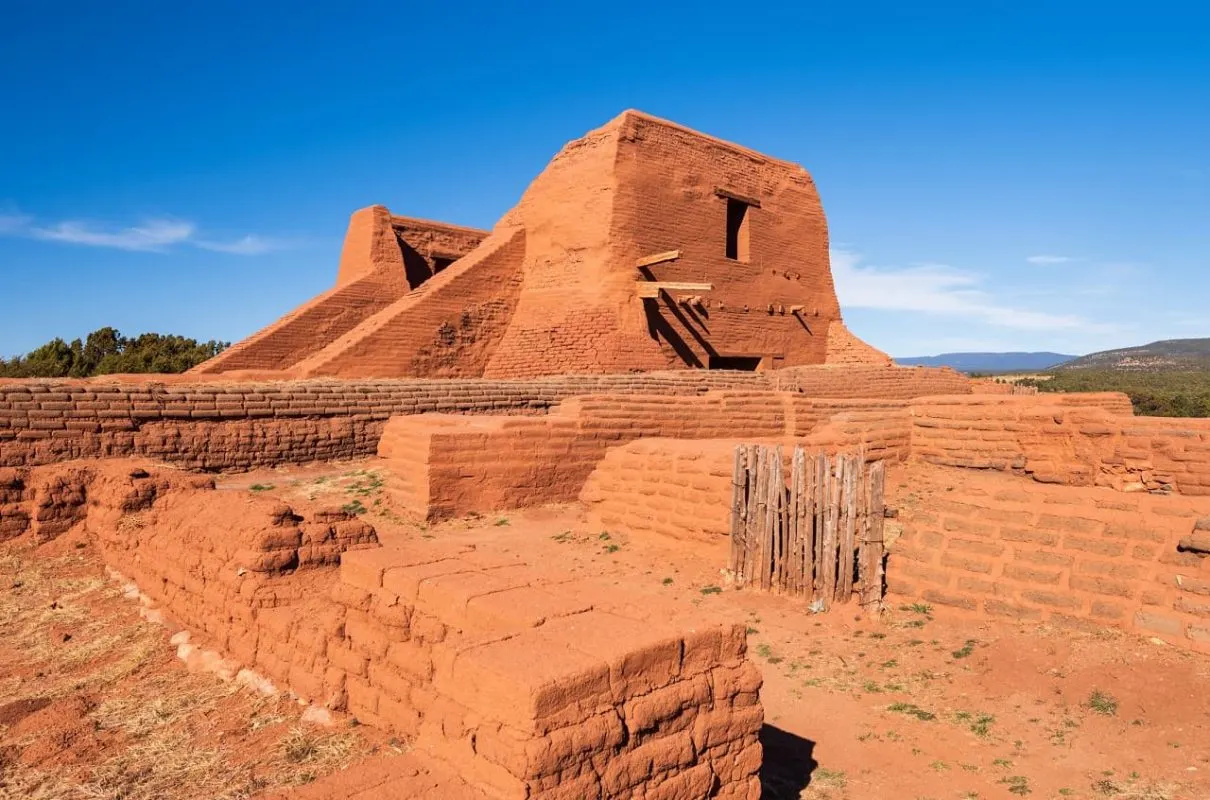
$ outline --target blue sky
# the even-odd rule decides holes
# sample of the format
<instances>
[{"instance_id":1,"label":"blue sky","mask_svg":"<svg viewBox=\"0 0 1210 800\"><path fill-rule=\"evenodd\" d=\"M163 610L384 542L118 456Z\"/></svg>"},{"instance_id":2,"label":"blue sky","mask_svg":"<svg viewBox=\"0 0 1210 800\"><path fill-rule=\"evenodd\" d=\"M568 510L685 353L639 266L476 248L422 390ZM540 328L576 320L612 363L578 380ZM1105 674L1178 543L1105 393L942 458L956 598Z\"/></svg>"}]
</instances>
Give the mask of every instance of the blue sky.
<instances>
[{"instance_id":1,"label":"blue sky","mask_svg":"<svg viewBox=\"0 0 1210 800\"><path fill-rule=\"evenodd\" d=\"M347 7L334 3L0 2L0 354L15 355L58 335L70 339L101 326L237 340L332 284L349 212L379 202L398 213L490 228L561 145L631 106L805 165L817 181L830 224L836 279L845 316L856 333L898 356L955 350L1054 350L1079 353L1166 338L1210 336L1206 302L1210 274L1210 12L1185 4L986 3L604 4L429 3Z\"/></svg>"}]
</instances>

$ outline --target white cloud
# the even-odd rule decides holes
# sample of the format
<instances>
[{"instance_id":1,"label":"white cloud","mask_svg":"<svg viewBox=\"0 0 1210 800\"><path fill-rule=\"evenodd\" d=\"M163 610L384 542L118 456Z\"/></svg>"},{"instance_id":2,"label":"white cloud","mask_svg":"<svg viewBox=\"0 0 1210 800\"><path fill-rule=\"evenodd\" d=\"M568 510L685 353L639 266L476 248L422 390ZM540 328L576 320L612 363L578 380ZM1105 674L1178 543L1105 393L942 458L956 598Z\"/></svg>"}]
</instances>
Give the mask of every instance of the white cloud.
<instances>
[{"instance_id":1,"label":"white cloud","mask_svg":"<svg viewBox=\"0 0 1210 800\"><path fill-rule=\"evenodd\" d=\"M0 234L20 231L26 228L31 221L30 217L19 214L10 214L0 213Z\"/></svg>"},{"instance_id":2,"label":"white cloud","mask_svg":"<svg viewBox=\"0 0 1210 800\"><path fill-rule=\"evenodd\" d=\"M122 228L109 228L82 221L64 221L52 224L37 225L32 217L20 214L0 214L0 235L17 236L61 243L139 252L167 252L179 246L189 246L220 253L249 256L259 255L295 246L292 242L249 234L237 239L226 241L198 237L198 227L191 221L164 219L149 219L138 225Z\"/></svg>"},{"instance_id":3,"label":"white cloud","mask_svg":"<svg viewBox=\"0 0 1210 800\"><path fill-rule=\"evenodd\" d=\"M233 241L225 242L197 239L193 243L196 247L217 252L238 255L258 255L290 247L289 243L252 235L248 235Z\"/></svg>"},{"instance_id":4,"label":"white cloud","mask_svg":"<svg viewBox=\"0 0 1210 800\"><path fill-rule=\"evenodd\" d=\"M1054 265L1068 263L1079 260L1071 257L1052 255L1036 255L1025 258L1028 263L1036 265Z\"/></svg>"},{"instance_id":5,"label":"white cloud","mask_svg":"<svg viewBox=\"0 0 1210 800\"><path fill-rule=\"evenodd\" d=\"M109 231L96 228L81 222L61 222L49 228L29 227L29 235L37 239L82 245L145 252L161 252L174 245L188 241L194 234L195 228L192 223L167 220L150 220L139 226Z\"/></svg>"},{"instance_id":6,"label":"white cloud","mask_svg":"<svg viewBox=\"0 0 1210 800\"><path fill-rule=\"evenodd\" d=\"M900 268L886 268L861 265L860 255L848 250L831 250L832 270L841 307L914 312L932 315L962 318L1010 329L1036 331L1079 330L1083 332L1106 331L1115 328L1089 321L1077 315L1059 314L1014 307L998 302L980 287L982 279L978 274L944 265L929 264Z\"/></svg>"}]
</instances>

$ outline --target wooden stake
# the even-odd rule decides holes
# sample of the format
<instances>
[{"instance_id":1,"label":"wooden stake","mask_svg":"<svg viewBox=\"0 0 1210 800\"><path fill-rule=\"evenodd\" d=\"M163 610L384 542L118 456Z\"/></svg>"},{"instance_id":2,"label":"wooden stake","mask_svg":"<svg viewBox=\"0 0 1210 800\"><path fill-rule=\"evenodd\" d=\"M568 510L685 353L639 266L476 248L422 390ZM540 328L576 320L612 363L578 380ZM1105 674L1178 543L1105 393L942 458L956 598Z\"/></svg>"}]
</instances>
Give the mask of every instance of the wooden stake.
<instances>
[{"instance_id":1,"label":"wooden stake","mask_svg":"<svg viewBox=\"0 0 1210 800\"><path fill-rule=\"evenodd\" d=\"M759 501L758 477L759 473L758 468L759 449L754 445L748 445L746 449L747 495L745 510L745 584L752 585L754 581L758 553L757 548L757 521L758 517L757 508Z\"/></svg>"},{"instance_id":2,"label":"wooden stake","mask_svg":"<svg viewBox=\"0 0 1210 800\"><path fill-rule=\"evenodd\" d=\"M745 446L737 445L735 449L733 467L731 533L731 569L737 583L742 583L745 544L745 491L746 477Z\"/></svg>"}]
</instances>

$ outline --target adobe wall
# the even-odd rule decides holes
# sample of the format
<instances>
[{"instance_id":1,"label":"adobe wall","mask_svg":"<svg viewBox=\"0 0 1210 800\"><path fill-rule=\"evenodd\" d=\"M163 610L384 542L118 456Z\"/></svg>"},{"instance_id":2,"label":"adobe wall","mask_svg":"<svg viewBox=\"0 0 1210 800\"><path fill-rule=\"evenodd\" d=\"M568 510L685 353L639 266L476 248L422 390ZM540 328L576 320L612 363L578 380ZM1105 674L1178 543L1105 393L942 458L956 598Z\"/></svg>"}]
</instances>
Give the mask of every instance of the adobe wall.
<instances>
[{"instance_id":1,"label":"adobe wall","mask_svg":"<svg viewBox=\"0 0 1210 800\"><path fill-rule=\"evenodd\" d=\"M200 381L190 376L133 376L88 380L17 380L0 382L0 466L45 464L77 458L142 455L196 469L219 470L373 456L388 416L434 412L485 414L541 413L565 398L594 393L683 396L724 389L768 390L782 379L776 374L696 370L665 373L574 375L522 381L464 380L344 380L220 382L212 376ZM787 384L804 386L814 398L848 391L849 380L834 367L793 370ZM887 378L881 388L903 396L948 384L948 375L914 371L905 379Z\"/></svg>"},{"instance_id":2,"label":"adobe wall","mask_svg":"<svg viewBox=\"0 0 1210 800\"><path fill-rule=\"evenodd\" d=\"M1210 495L1210 420L1133 417L1128 397L1117 393L1005 397L925 398L912 404L912 448L915 455L928 462L942 465L1018 471L1044 482L1086 486L1103 485L1126 491L1165 490L1190 495Z\"/></svg>"},{"instance_id":3,"label":"adobe wall","mask_svg":"<svg viewBox=\"0 0 1210 800\"><path fill-rule=\"evenodd\" d=\"M798 391L810 396L837 399L909 399L927 396L971 394L970 378L949 368L902 367L872 364L811 366L779 370L769 375L776 388Z\"/></svg>"},{"instance_id":4,"label":"adobe wall","mask_svg":"<svg viewBox=\"0 0 1210 800\"><path fill-rule=\"evenodd\" d=\"M765 369L803 364L890 364L886 355L857 340L842 324L830 269L826 221L813 180L803 168L636 111L626 111L602 127L566 144L490 232L395 216L381 206L360 210L351 219L335 288L197 369L208 374L245 370L288 370L297 377L532 377L572 373L609 373L726 366L728 358L757 359ZM670 289L652 298L640 298L639 280L711 285L697 294ZM732 210L743 208L744 223L735 226Z\"/></svg>"},{"instance_id":5,"label":"adobe wall","mask_svg":"<svg viewBox=\"0 0 1210 800\"><path fill-rule=\"evenodd\" d=\"M389 226L395 237L402 259L402 268L410 288L415 289L452 263L475 250L490 235L487 231L435 221L393 215L389 216Z\"/></svg>"},{"instance_id":6,"label":"adobe wall","mask_svg":"<svg viewBox=\"0 0 1210 800\"><path fill-rule=\"evenodd\" d=\"M703 305L673 303L667 295L659 301L630 301L648 317L646 326L657 327L666 356L690 365L706 365L711 354L767 356L774 367L825 362L829 324L841 316L831 275L826 218L813 179L802 167L632 111L619 118L615 174L618 188L612 216L613 257L624 277L633 281L633 271L625 269L644 257L679 249L681 257L639 269L645 278L661 281L710 282L715 287L708 292L682 292L703 295ZM745 215L750 254L738 259L726 257L728 196L751 201Z\"/></svg>"},{"instance_id":7,"label":"adobe wall","mask_svg":"<svg viewBox=\"0 0 1210 800\"><path fill-rule=\"evenodd\" d=\"M518 302L521 285L521 261L526 248L525 230L499 227L478 248L339 337L291 367L291 372L298 377L480 377L499 346Z\"/></svg>"},{"instance_id":8,"label":"adobe wall","mask_svg":"<svg viewBox=\"0 0 1210 800\"><path fill-rule=\"evenodd\" d=\"M36 465L89 457L145 456L195 469L219 470L370 456L375 452L386 419L392 415L437 412L481 414L541 413L564 398L595 392L620 392L628 394L692 395L714 388L738 388L763 385L761 376L739 373L690 372L665 374L571 376L533 381L297 381L262 383L111 383L100 381L21 380L0 382L0 466Z\"/></svg>"},{"instance_id":9,"label":"adobe wall","mask_svg":"<svg viewBox=\"0 0 1210 800\"><path fill-rule=\"evenodd\" d=\"M899 508L903 535L891 545L887 568L887 588L891 594L987 615L1081 628L1106 625L1164 639L1203 652L1210 652L1210 557L1177 551L1178 542L1192 533L1196 521L1210 513L1210 499L1140 493L1124 494L1109 488L1046 485L1002 473L936 468L930 483L917 479L890 491L888 503Z\"/></svg>"},{"instance_id":10,"label":"adobe wall","mask_svg":"<svg viewBox=\"0 0 1210 800\"><path fill-rule=\"evenodd\" d=\"M76 488L87 498L84 531L97 539L106 561L134 580L151 602L197 636L188 646L214 648L226 658L215 666L229 676L250 668L308 700L405 737L412 746L447 762L470 786L496 798L561 798L595 796L729 797L755 800L759 795L760 674L747 659L744 626L704 626L688 633L617 610L624 598L595 595L518 559L432 544L378 548L373 527L340 511L288 507L271 499L215 490L207 479L112 460L81 465ZM35 469L22 476L34 483L49 483L69 465Z\"/></svg>"},{"instance_id":11,"label":"adobe wall","mask_svg":"<svg viewBox=\"0 0 1210 800\"><path fill-rule=\"evenodd\" d=\"M388 210L380 205L353 212L345 237L336 282L334 286L276 321L191 370L195 374L214 374L246 370L284 370L321 349L327 342L344 334L406 293L410 287L404 269L404 261Z\"/></svg>"},{"instance_id":12,"label":"adobe wall","mask_svg":"<svg viewBox=\"0 0 1210 800\"><path fill-rule=\"evenodd\" d=\"M672 398L659 396L591 395L568 399L546 416L529 418L503 417L470 419L443 414L391 418L384 431L378 451L391 476L387 484L396 499L415 514L432 519L576 500L588 476L611 447L643 437L714 439L727 437L778 438L793 428L793 396L780 392L711 392L701 396Z\"/></svg>"}]
</instances>

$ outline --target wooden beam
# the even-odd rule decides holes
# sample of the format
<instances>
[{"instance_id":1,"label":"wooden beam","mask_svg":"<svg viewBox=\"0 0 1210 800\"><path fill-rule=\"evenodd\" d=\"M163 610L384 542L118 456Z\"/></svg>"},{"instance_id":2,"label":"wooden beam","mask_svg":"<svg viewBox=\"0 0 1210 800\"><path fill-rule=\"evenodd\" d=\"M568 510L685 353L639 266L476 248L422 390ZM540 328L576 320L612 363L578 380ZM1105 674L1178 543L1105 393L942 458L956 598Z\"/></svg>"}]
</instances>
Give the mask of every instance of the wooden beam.
<instances>
[{"instance_id":1,"label":"wooden beam","mask_svg":"<svg viewBox=\"0 0 1210 800\"><path fill-rule=\"evenodd\" d=\"M681 258L681 251L678 249L654 254L637 260L636 264L636 268L640 268L663 262L675 260Z\"/></svg>"},{"instance_id":2,"label":"wooden beam","mask_svg":"<svg viewBox=\"0 0 1210 800\"><path fill-rule=\"evenodd\" d=\"M713 291L713 284L707 283L693 283L658 281L636 281L638 296L645 299L651 299L658 298L661 291Z\"/></svg>"},{"instance_id":3,"label":"wooden beam","mask_svg":"<svg viewBox=\"0 0 1210 800\"><path fill-rule=\"evenodd\" d=\"M721 187L716 187L714 191L715 195L724 198L735 200L756 208L761 208L761 201L757 198L743 195Z\"/></svg>"}]
</instances>

